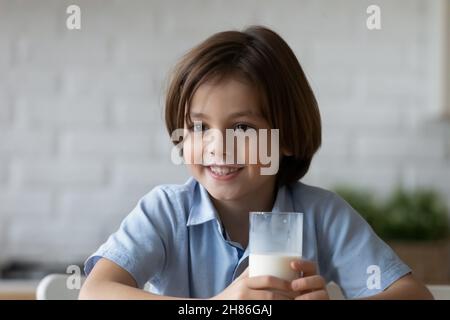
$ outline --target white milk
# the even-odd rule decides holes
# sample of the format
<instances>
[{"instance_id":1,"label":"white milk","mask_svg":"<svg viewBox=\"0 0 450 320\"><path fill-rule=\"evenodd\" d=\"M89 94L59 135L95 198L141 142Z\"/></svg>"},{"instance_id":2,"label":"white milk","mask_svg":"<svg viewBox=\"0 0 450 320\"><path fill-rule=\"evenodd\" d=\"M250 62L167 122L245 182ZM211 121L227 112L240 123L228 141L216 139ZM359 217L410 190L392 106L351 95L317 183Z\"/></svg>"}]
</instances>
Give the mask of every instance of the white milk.
<instances>
[{"instance_id":1,"label":"white milk","mask_svg":"<svg viewBox=\"0 0 450 320\"><path fill-rule=\"evenodd\" d=\"M275 276L286 280L291 281L299 277L299 273L293 270L290 264L291 261L300 259L300 255L292 255L284 253L271 253L267 254L249 254L249 276L252 277L254 276L269 275Z\"/></svg>"}]
</instances>

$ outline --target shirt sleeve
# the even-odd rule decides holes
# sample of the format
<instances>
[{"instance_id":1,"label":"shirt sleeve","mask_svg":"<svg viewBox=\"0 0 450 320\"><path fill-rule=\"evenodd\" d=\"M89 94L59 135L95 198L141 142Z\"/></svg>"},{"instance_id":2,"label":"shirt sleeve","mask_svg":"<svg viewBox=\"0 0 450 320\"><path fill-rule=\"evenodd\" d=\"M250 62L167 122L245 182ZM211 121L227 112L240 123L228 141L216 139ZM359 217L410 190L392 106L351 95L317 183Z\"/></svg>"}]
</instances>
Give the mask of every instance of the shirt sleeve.
<instances>
[{"instance_id":1,"label":"shirt sleeve","mask_svg":"<svg viewBox=\"0 0 450 320\"><path fill-rule=\"evenodd\" d=\"M322 212L321 231L319 241L319 252L324 253L321 266L321 272L327 280L336 282L341 288L346 298L354 298L370 296L383 291L401 277L411 272L410 268L404 263L400 259L388 245L378 237L368 223L346 202L336 194L330 192L330 200Z\"/></svg>"},{"instance_id":2,"label":"shirt sleeve","mask_svg":"<svg viewBox=\"0 0 450 320\"><path fill-rule=\"evenodd\" d=\"M135 280L139 288L143 288L146 282L151 281L157 281L165 265L166 255L166 250L169 240L169 235L170 221L167 221L169 207L168 202L163 191L155 188L145 196L139 200L136 206L122 222L118 230L110 236L104 244L85 261L84 269L87 276L90 273L94 266L100 258L105 258L113 262L130 273Z\"/></svg>"}]
</instances>

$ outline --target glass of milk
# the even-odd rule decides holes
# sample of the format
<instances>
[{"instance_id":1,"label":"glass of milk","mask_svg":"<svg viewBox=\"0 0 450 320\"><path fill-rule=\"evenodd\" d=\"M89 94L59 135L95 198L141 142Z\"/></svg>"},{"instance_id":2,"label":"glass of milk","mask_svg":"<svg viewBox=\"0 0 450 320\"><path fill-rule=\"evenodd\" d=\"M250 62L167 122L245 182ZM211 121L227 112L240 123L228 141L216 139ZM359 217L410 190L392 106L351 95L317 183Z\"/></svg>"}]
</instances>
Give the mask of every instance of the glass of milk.
<instances>
[{"instance_id":1,"label":"glass of milk","mask_svg":"<svg viewBox=\"0 0 450 320\"><path fill-rule=\"evenodd\" d=\"M294 280L300 276L297 272L292 269L290 265L291 261L300 259L302 255L303 217L303 213L295 212L250 212L249 257L249 276L272 275L290 281Z\"/></svg>"}]
</instances>

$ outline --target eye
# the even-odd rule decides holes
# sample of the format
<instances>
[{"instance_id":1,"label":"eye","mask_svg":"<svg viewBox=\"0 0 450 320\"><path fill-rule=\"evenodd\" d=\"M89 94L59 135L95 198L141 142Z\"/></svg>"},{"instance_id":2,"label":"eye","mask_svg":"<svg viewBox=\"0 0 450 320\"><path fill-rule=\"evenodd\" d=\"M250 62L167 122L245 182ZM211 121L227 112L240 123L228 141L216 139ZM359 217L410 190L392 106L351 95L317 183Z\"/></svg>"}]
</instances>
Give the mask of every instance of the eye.
<instances>
[{"instance_id":1,"label":"eye","mask_svg":"<svg viewBox=\"0 0 450 320\"><path fill-rule=\"evenodd\" d=\"M205 130L206 130L206 126L202 125L204 124L199 122L198 123L194 123L191 128L192 131L197 132L201 132Z\"/></svg>"},{"instance_id":2,"label":"eye","mask_svg":"<svg viewBox=\"0 0 450 320\"><path fill-rule=\"evenodd\" d=\"M251 128L252 128L252 127L246 124L240 123L242 124L237 124L234 129L236 131L242 131L244 132Z\"/></svg>"}]
</instances>

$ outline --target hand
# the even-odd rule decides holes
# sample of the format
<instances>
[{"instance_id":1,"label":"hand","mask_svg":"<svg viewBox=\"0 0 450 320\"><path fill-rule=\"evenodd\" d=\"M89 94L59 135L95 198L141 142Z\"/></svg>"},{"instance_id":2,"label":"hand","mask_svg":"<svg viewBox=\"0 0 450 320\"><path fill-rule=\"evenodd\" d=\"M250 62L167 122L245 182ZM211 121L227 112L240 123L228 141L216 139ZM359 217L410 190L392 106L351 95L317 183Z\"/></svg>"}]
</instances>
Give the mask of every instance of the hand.
<instances>
[{"instance_id":1,"label":"hand","mask_svg":"<svg viewBox=\"0 0 450 320\"><path fill-rule=\"evenodd\" d=\"M249 277L249 271L248 268L225 289L217 295L211 298L214 300L236 300L234 299L243 300L285 300L292 299L293 294L290 282L273 276L265 276Z\"/></svg>"},{"instance_id":2,"label":"hand","mask_svg":"<svg viewBox=\"0 0 450 320\"><path fill-rule=\"evenodd\" d=\"M304 275L300 278L296 279L291 282L291 286L292 290L296 292L294 299L297 300L329 300L329 296L326 287L326 282L322 276L317 275L316 266L314 262L304 260L291 261L291 266L294 270Z\"/></svg>"}]
</instances>

